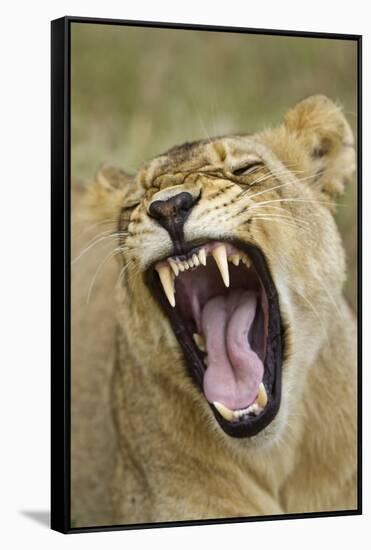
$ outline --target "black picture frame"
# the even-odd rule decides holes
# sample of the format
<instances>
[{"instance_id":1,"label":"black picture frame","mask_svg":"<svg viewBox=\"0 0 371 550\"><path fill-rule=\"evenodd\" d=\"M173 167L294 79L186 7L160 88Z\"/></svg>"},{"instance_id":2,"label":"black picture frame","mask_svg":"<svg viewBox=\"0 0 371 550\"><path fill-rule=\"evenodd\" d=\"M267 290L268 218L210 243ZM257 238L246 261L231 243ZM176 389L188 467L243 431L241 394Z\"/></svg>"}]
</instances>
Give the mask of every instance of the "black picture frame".
<instances>
[{"instance_id":1,"label":"black picture frame","mask_svg":"<svg viewBox=\"0 0 371 550\"><path fill-rule=\"evenodd\" d=\"M362 35L322 33L286 30L260 29L171 23L167 22L132 21L112 19L76 17L67 16L51 21L51 255L51 528L62 533L73 533L195 525L324 517L362 514L362 258L361 254L362 248ZM70 514L71 482L70 478L71 428L71 391L70 387L71 373L70 340L71 256L70 252L71 238L70 222L71 158L70 148L71 138L71 110L70 106L71 58L70 32L72 23L127 26L134 27L210 31L224 33L240 33L351 40L357 43L357 121L357 232L358 254L357 276L358 390L358 481L358 508L351 510L239 518L116 525L91 526L82 528L72 526Z\"/></svg>"}]
</instances>

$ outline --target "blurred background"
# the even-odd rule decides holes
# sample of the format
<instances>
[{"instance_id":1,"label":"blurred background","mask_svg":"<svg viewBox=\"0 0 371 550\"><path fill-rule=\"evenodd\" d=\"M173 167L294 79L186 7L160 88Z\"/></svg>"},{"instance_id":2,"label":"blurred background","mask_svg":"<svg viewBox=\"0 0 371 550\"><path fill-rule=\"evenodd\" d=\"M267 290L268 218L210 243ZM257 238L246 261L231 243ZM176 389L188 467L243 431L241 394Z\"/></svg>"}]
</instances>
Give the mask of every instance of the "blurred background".
<instances>
[{"instance_id":1,"label":"blurred background","mask_svg":"<svg viewBox=\"0 0 371 550\"><path fill-rule=\"evenodd\" d=\"M341 103L352 128L356 133L357 47L353 41L196 31L140 28L82 23L71 23L71 46L72 179L75 190L92 178L101 163L110 162L133 174L141 163L177 144L209 136L240 132L253 132L279 123L283 114L298 101L312 94L324 94ZM112 297L98 277L93 295L103 294L106 298L102 307L97 300L86 305L86 288L95 276L98 260L88 253L86 262L90 263L90 280L80 267L73 272L72 344L72 521L75 526L111 524L109 475L113 468L114 438L110 417L109 379L111 367L108 360L114 346L112 339L114 322ZM356 303L356 186L355 181L340 200L337 218L347 253L348 275L345 291L347 299L355 309ZM73 225L73 247L79 253L78 235L86 230ZM79 209L78 200L73 199L73 214ZM96 347L104 334L104 347ZM110 274L113 287L118 275ZM85 289L85 295L78 293L77 288ZM100 339L94 337L99 330Z\"/></svg>"}]
</instances>

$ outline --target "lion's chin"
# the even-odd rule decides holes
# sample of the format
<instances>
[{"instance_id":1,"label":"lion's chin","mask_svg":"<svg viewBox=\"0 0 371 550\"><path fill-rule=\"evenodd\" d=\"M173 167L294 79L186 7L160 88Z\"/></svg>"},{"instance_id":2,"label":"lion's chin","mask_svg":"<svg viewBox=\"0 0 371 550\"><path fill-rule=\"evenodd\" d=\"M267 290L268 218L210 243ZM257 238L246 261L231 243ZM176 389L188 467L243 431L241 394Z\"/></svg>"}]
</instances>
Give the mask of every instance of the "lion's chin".
<instances>
[{"instance_id":1,"label":"lion's chin","mask_svg":"<svg viewBox=\"0 0 371 550\"><path fill-rule=\"evenodd\" d=\"M263 253L257 247L238 241L212 241L189 244L185 254L161 259L153 263L147 273L147 282L162 307L183 350L189 373L207 401L219 425L229 436L242 438L256 435L270 424L279 410L281 397L282 337L282 326L277 292Z\"/></svg>"}]
</instances>

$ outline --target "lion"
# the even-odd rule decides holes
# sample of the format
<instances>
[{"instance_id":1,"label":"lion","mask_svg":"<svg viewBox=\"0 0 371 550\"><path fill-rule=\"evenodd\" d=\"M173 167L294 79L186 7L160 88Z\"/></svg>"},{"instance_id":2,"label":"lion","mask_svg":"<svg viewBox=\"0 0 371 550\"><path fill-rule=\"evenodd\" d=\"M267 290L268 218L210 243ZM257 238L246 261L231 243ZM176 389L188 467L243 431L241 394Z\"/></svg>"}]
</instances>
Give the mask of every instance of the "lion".
<instances>
[{"instance_id":1,"label":"lion","mask_svg":"<svg viewBox=\"0 0 371 550\"><path fill-rule=\"evenodd\" d=\"M116 458L109 465L112 481L113 524L129 524L352 510L357 509L357 410L355 318L342 293L346 272L344 251L334 217L336 202L355 172L354 136L340 106L321 94L303 100L288 111L279 126L253 134L219 136L174 147L143 165L134 177L115 167L103 166L87 193L87 202L94 219L108 227L109 257L116 257L117 272L108 282L100 275L101 308L96 307L99 329L92 338L106 337L106 358L113 367L107 402L112 410L117 446L111 445Z\"/></svg>"}]
</instances>

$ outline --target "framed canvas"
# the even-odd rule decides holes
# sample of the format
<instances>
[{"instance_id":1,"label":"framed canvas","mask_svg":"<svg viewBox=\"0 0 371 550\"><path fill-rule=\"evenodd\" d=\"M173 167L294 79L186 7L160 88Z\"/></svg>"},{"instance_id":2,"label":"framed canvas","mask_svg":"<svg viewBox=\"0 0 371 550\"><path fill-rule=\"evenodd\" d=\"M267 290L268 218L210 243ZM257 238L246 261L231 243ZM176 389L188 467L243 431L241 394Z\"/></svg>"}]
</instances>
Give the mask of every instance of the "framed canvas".
<instances>
[{"instance_id":1,"label":"framed canvas","mask_svg":"<svg viewBox=\"0 0 371 550\"><path fill-rule=\"evenodd\" d=\"M361 36L66 17L52 23L52 529L73 532L361 514L361 258Z\"/></svg>"}]
</instances>

